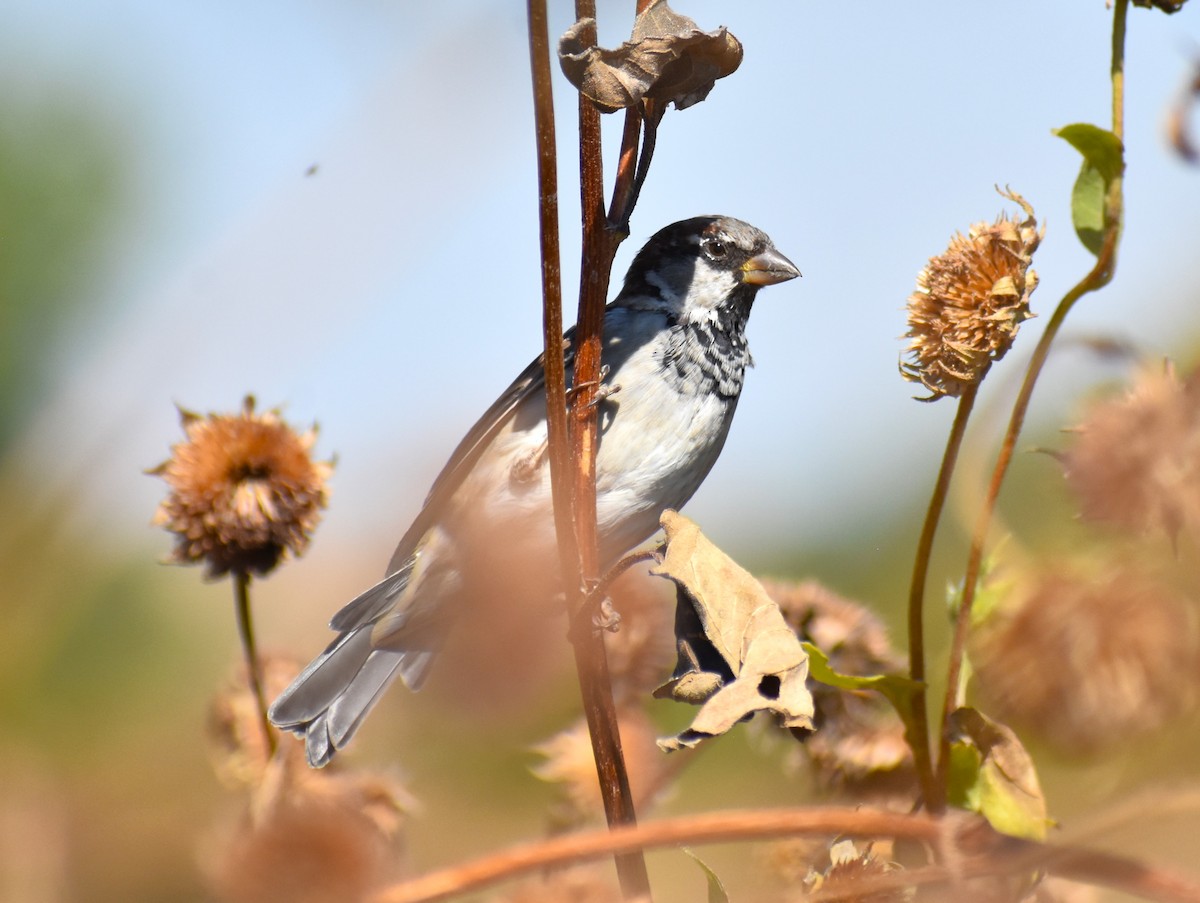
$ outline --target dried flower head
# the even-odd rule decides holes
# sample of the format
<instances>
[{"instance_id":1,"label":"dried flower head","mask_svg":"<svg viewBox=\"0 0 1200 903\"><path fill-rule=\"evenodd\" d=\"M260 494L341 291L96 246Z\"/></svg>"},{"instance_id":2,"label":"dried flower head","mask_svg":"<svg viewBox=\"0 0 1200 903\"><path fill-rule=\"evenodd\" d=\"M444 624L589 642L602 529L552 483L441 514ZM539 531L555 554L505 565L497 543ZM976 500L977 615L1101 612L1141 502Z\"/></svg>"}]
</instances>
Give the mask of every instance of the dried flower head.
<instances>
[{"instance_id":1,"label":"dried flower head","mask_svg":"<svg viewBox=\"0 0 1200 903\"><path fill-rule=\"evenodd\" d=\"M643 697L663 682L664 676L670 673L677 653L673 631L675 595L666 581L649 578L643 566L622 574L609 591L614 610L621 616L616 630L606 632L605 637L609 671L617 704Z\"/></svg>"},{"instance_id":2,"label":"dried flower head","mask_svg":"<svg viewBox=\"0 0 1200 903\"><path fill-rule=\"evenodd\" d=\"M602 818L604 810L596 775L595 761L586 723L583 719L537 745L533 750L545 760L532 768L535 775L545 781L560 784L564 801L556 813L556 820L564 827L573 827ZM642 709L628 706L618 709L620 732L636 808L644 809L665 789L676 770L676 762L664 756L656 744L657 730Z\"/></svg>"},{"instance_id":3,"label":"dried flower head","mask_svg":"<svg viewBox=\"0 0 1200 903\"><path fill-rule=\"evenodd\" d=\"M881 888L879 879L899 869L897 865L877 857L869 847L860 852L852 840L843 840L833 844L829 851L830 867L823 872L811 871L805 881L806 901L835 900L841 903L902 903L913 898L914 890L906 888Z\"/></svg>"},{"instance_id":4,"label":"dried flower head","mask_svg":"<svg viewBox=\"0 0 1200 903\"><path fill-rule=\"evenodd\" d=\"M1144 373L1124 396L1095 404L1084 422L1073 431L1078 435L1072 447L1062 456L1067 482L1079 497L1083 517L1139 530L1162 528L1173 540L1182 527L1200 527L1200 378L1194 373L1182 382L1169 362L1163 369Z\"/></svg>"},{"instance_id":5,"label":"dried flower head","mask_svg":"<svg viewBox=\"0 0 1200 903\"><path fill-rule=\"evenodd\" d=\"M321 775L292 782L282 777L270 799L259 799L233 823L227 825L208 840L202 856L203 869L218 898L231 903L265 903L280 900L320 903L333 900L360 901L399 877L403 839L404 793L384 777L362 774Z\"/></svg>"},{"instance_id":6,"label":"dried flower head","mask_svg":"<svg viewBox=\"0 0 1200 903\"><path fill-rule=\"evenodd\" d=\"M226 786L254 788L261 784L272 760L263 732L262 718L255 695L249 685L246 667L242 663L210 702L207 729L211 761L218 777ZM269 655L262 657L261 666L265 694L268 699L276 698L291 682L300 670L300 663L290 658ZM304 765L303 745L289 742L281 745L275 756L289 759L289 766L300 770Z\"/></svg>"},{"instance_id":7,"label":"dried flower head","mask_svg":"<svg viewBox=\"0 0 1200 903\"><path fill-rule=\"evenodd\" d=\"M332 471L332 462L314 462L310 453L316 437L315 427L300 435L280 419L278 410L256 414L254 397L247 395L241 414L203 416L179 409L187 440L172 447L172 457L148 473L162 477L171 489L152 520L176 535L176 546L169 560L175 563L204 563L211 578L234 572L264 574L273 569L285 553L302 554L328 500L326 482Z\"/></svg>"},{"instance_id":8,"label":"dried flower head","mask_svg":"<svg viewBox=\"0 0 1200 903\"><path fill-rule=\"evenodd\" d=\"M892 706L878 694L858 693L814 683L812 687L816 711L814 722L818 729L805 739L802 748L814 766L822 784L828 788L876 797L897 798L914 789L912 765L902 723ZM814 580L797 583L763 580L763 587L780 607L788 623L803 640L810 641L829 656L832 667L841 673L863 676L902 671L903 661L892 647L883 623L867 607L838 595Z\"/></svg>"},{"instance_id":9,"label":"dried flower head","mask_svg":"<svg viewBox=\"0 0 1200 903\"><path fill-rule=\"evenodd\" d=\"M1011 591L973 632L969 649L977 687L990 712L1003 721L1026 727L1064 752L1092 754L1154 729L1195 701L1200 648L1194 606L1174 590L1148 575L1093 562L1073 570L1066 567L1014 576Z\"/></svg>"},{"instance_id":10,"label":"dried flower head","mask_svg":"<svg viewBox=\"0 0 1200 903\"><path fill-rule=\"evenodd\" d=\"M913 360L900 364L903 378L920 383L933 394L920 400L932 401L943 396L958 396L981 381L993 362L1001 359L1011 346L1021 322L1031 317L1028 301L1037 284L1037 275L1029 266L1045 230L1039 233L1033 209L1020 195L1007 190L1000 194L1020 205L1026 216L1023 221L1002 215L993 224L979 223L972 226L965 237L957 232L944 253L930 260L917 279L917 289L908 299L909 353Z\"/></svg>"}]
</instances>

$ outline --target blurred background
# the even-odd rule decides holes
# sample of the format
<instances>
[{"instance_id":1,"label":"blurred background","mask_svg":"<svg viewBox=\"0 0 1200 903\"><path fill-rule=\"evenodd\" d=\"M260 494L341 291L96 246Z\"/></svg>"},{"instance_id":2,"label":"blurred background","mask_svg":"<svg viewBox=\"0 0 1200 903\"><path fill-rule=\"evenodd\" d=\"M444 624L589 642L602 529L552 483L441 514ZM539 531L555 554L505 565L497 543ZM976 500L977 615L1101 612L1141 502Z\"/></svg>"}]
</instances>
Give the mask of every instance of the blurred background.
<instances>
[{"instance_id":1,"label":"blurred background","mask_svg":"<svg viewBox=\"0 0 1200 903\"><path fill-rule=\"evenodd\" d=\"M326 619L378 576L454 442L540 348L539 268L530 84L523 4L507 2L120 2L6 0L0 53L0 611L0 897L19 901L208 899L200 862L204 839L238 802L211 775L204 738L207 702L238 659L231 590L191 569L162 567L171 539L148 524L165 487L146 475L182 437L175 408L235 412L248 391L301 428L319 422L318 457L338 456L331 506L308 554L254 587L261 644L306 660L327 642ZM687 511L717 543L754 572L813 577L869 603L898 630L916 536L954 404L920 405L897 373L906 299L922 266L955 231L1013 208L992 187L1007 184L1030 200L1049 232L1033 263L1042 280L1014 351L991 374L966 456L984 466L1044 317L1093 262L1072 232L1068 200L1080 157L1049 130L1079 120L1109 127L1109 13L1101 0L1083 3L739 4L679 0L675 7L708 29L724 23L745 44L745 63L698 107L665 116L652 169L614 274L659 226L698 213L729 213L764 228L805 277L762 295L749 330L756 361L723 459ZM1126 225L1115 284L1080 303L1040 385L1024 446L1057 444L1089 394L1124 377L1128 363L1102 359L1072 338L1110 337L1191 364L1200 323L1195 280L1200 174L1167 146L1163 125L1200 51L1196 10L1171 17L1134 9L1128 35ZM423 808L408 844L418 871L540 833L550 791L528 774L529 746L572 719L576 702L569 666L536 705L470 702L449 677L416 698L394 691L359 738L355 760L402 769ZM1194 773L1195 724L1180 724L1148 746L1087 763L1043 758L1052 813L1066 821L1142 784ZM780 772L778 754L736 731L689 771L668 812L805 799L802 783ZM1008 527L1039 537L1070 529L1073 515L1052 458L1019 456L1004 503ZM573 93L556 73L565 295L579 283ZM968 468L930 578L934 659L945 647L938 596L963 567L962 502L978 497ZM628 35L632 3L600 3L601 44L612 47ZM551 3L552 37L572 23L568 4ZM620 118L607 118L610 169ZM1171 843L1139 830L1145 847Z\"/></svg>"}]
</instances>

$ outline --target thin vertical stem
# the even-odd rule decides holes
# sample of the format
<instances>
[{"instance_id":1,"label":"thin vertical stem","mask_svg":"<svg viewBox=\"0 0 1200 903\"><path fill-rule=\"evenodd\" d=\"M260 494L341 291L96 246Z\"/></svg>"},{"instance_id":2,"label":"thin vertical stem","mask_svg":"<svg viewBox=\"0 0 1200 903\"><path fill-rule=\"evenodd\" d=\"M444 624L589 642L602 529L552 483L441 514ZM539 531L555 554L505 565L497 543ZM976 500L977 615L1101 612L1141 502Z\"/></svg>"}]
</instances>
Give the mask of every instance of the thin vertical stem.
<instances>
[{"instance_id":1,"label":"thin vertical stem","mask_svg":"<svg viewBox=\"0 0 1200 903\"><path fill-rule=\"evenodd\" d=\"M574 348L573 402L568 418L562 339L562 310L558 250L556 155L545 0L529 0L530 53L534 88L538 154L544 312L544 352L551 476L561 569L569 601L577 673L606 815L610 825L633 825L636 821L609 678L603 635L592 628L586 590L599 574L594 477L598 435L592 401L599 382L603 312L613 257L619 239L608 231L604 215L599 113L580 97L580 162L584 236L579 315ZM642 852L628 851L614 855L623 894L627 900L650 900L649 881ZM636 160L638 117L631 117L626 134L632 129L631 152L623 152L623 165L631 174ZM582 2L576 16L594 18L595 9Z\"/></svg>"},{"instance_id":2,"label":"thin vertical stem","mask_svg":"<svg viewBox=\"0 0 1200 903\"><path fill-rule=\"evenodd\" d=\"M581 571L585 585L599 579L595 481L595 468L598 445L597 410L593 403L600 381L603 317L612 264L618 242L617 235L609 230L605 214L600 113L582 94L578 99L580 150L582 249L579 311L575 339L575 365L570 423L574 466L574 513ZM572 610L576 665L608 822L612 826L637 824L622 748L603 635L588 622L590 614L585 587L581 586ZM649 879L642 852L621 853L615 860L622 892L627 900L650 899ZM576 19L595 18L594 0L576 0Z\"/></svg>"},{"instance_id":3,"label":"thin vertical stem","mask_svg":"<svg viewBox=\"0 0 1200 903\"><path fill-rule=\"evenodd\" d=\"M249 684L255 698L262 730L267 758L272 757L276 750L276 737L268 719L267 708L261 673L261 665L257 652L249 593L250 575L243 571L235 571L233 577L239 634L245 658Z\"/></svg>"},{"instance_id":4,"label":"thin vertical stem","mask_svg":"<svg viewBox=\"0 0 1200 903\"><path fill-rule=\"evenodd\" d=\"M924 602L928 573L936 532L948 493L949 486L977 394L977 384L971 384L959 398L958 405L918 543L908 601L908 636L910 655L910 678L920 686L913 693L912 710L913 723L909 728L909 741L922 790L925 806L934 813L942 811L945 803L943 788L935 779L931 754L927 703L924 634Z\"/></svg>"},{"instance_id":5,"label":"thin vertical stem","mask_svg":"<svg viewBox=\"0 0 1200 903\"><path fill-rule=\"evenodd\" d=\"M639 142L641 138L643 116L637 105L626 109L621 149L619 154L612 199L608 215L608 223L611 228L623 234L628 234L630 216L637 199L637 187L636 174L639 169Z\"/></svg>"},{"instance_id":6,"label":"thin vertical stem","mask_svg":"<svg viewBox=\"0 0 1200 903\"><path fill-rule=\"evenodd\" d=\"M528 0L531 73L533 78L535 131L537 153L544 346L543 361L546 393L549 460L557 541L564 587L579 586L578 553L574 530L570 478L570 451L567 420L559 236L556 136L554 118L546 0Z\"/></svg>"},{"instance_id":7,"label":"thin vertical stem","mask_svg":"<svg viewBox=\"0 0 1200 903\"><path fill-rule=\"evenodd\" d=\"M948 773L949 745L948 726L950 717L958 703L962 663L987 535L1002 485L1013 456L1035 386L1066 316L1081 297L1107 285L1113 278L1123 213L1123 174L1119 173L1110 183L1107 195L1104 238L1095 264L1085 277L1066 293L1052 315L1034 351L1013 409L973 535L966 569L961 603L957 614L948 667L946 692L942 713L938 762L938 779L944 788ZM1110 75L1112 87L1112 131L1122 142L1124 131L1124 53L1128 0L1115 0Z\"/></svg>"}]
</instances>

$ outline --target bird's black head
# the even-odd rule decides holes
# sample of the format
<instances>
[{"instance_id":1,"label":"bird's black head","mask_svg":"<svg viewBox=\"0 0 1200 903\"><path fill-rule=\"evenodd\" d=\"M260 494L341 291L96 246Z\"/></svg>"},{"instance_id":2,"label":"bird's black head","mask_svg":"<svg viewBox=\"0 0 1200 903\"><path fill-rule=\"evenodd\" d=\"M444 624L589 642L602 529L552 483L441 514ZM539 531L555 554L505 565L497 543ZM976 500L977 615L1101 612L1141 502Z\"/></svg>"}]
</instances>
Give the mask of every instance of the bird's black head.
<instances>
[{"instance_id":1,"label":"bird's black head","mask_svg":"<svg viewBox=\"0 0 1200 903\"><path fill-rule=\"evenodd\" d=\"M702 216L674 223L657 232L637 254L628 272L618 303L667 310L676 321L715 320L734 310L742 317L748 315L750 304L759 288L792 279L800 275L798 269L776 249L768 236L760 230L740 220L723 216Z\"/></svg>"}]
</instances>

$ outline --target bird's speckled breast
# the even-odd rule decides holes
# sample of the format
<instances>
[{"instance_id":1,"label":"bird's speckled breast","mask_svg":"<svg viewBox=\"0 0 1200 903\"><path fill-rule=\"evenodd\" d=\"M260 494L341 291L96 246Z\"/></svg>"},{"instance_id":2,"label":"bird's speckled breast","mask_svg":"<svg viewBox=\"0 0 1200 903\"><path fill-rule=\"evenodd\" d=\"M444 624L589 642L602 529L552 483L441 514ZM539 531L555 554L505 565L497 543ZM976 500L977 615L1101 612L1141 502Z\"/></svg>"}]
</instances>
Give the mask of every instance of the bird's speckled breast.
<instances>
[{"instance_id":1,"label":"bird's speckled breast","mask_svg":"<svg viewBox=\"0 0 1200 903\"><path fill-rule=\"evenodd\" d=\"M678 345L680 328L642 311L635 317L653 333L626 354L605 352L604 360L612 368L606 381L612 386L637 385L640 391L633 393L620 388L601 405L597 501L603 559L613 559L656 532L662 509L684 506L706 477L725 443L737 401L737 393L696 392L695 379L679 379ZM739 389L744 365L736 375ZM704 349L693 349L702 357Z\"/></svg>"}]
</instances>

